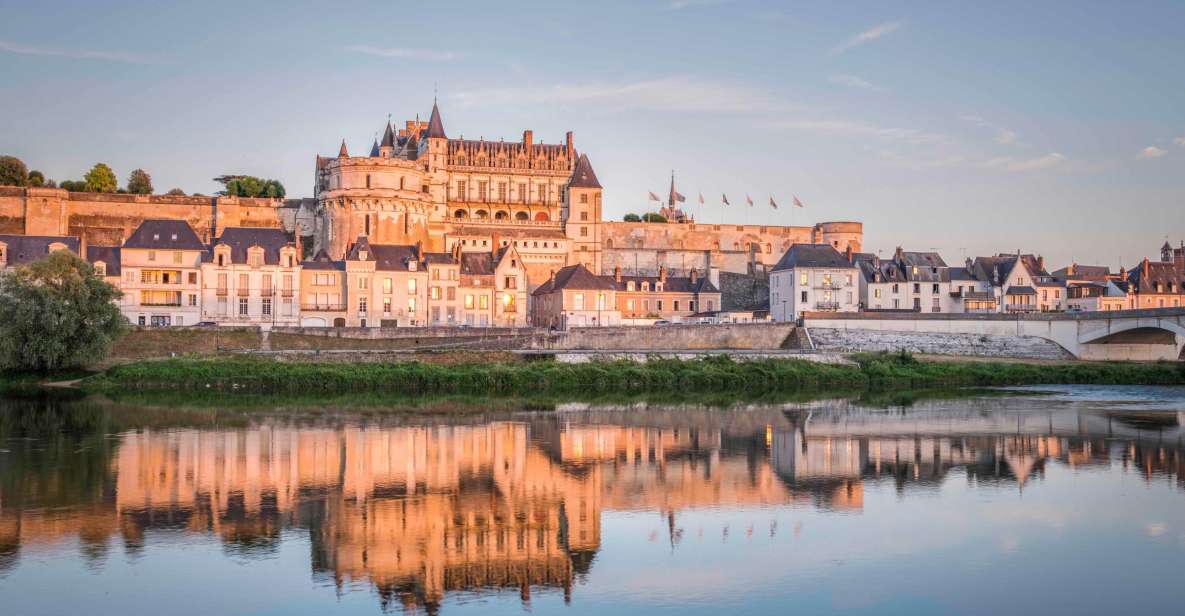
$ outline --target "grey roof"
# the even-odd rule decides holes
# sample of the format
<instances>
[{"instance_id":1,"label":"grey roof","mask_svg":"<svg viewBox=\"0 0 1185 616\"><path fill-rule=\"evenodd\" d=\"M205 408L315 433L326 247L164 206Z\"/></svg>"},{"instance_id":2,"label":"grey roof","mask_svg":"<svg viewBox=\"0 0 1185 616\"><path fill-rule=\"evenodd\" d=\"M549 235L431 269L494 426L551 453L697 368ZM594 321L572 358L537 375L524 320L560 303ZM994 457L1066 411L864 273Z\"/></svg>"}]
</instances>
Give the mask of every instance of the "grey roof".
<instances>
[{"instance_id":1,"label":"grey roof","mask_svg":"<svg viewBox=\"0 0 1185 616\"><path fill-rule=\"evenodd\" d=\"M92 264L102 261L105 265L106 271L106 276L112 276L117 277L121 275L121 247L115 246L88 246L86 252L86 260Z\"/></svg>"},{"instance_id":2,"label":"grey roof","mask_svg":"<svg viewBox=\"0 0 1185 616\"><path fill-rule=\"evenodd\" d=\"M697 293L717 293L721 292L703 275L697 276L696 281L692 282L690 277L678 277L668 276L664 283L664 292ZM648 282L652 293L659 276L622 276L619 283L614 275L602 275L601 278L605 279L619 291L626 291L629 282L634 282L635 290L640 289L641 282Z\"/></svg>"},{"instance_id":3,"label":"grey roof","mask_svg":"<svg viewBox=\"0 0 1185 616\"><path fill-rule=\"evenodd\" d=\"M376 138L373 143L370 153L370 157L376 157L380 156L379 144Z\"/></svg>"},{"instance_id":4,"label":"grey roof","mask_svg":"<svg viewBox=\"0 0 1185 616\"><path fill-rule=\"evenodd\" d=\"M205 247L191 227L185 221L175 220L152 219L143 221L124 243L123 248L144 249L175 250L205 250Z\"/></svg>"},{"instance_id":5,"label":"grey roof","mask_svg":"<svg viewBox=\"0 0 1185 616\"><path fill-rule=\"evenodd\" d=\"M1006 289L1005 294L1008 295L1036 295L1037 293L1033 287L1029 286L1011 286Z\"/></svg>"},{"instance_id":6,"label":"grey roof","mask_svg":"<svg viewBox=\"0 0 1185 616\"><path fill-rule=\"evenodd\" d=\"M461 273L465 275L490 275L494 274L495 264L492 253L484 252L463 252L460 259Z\"/></svg>"},{"instance_id":7,"label":"grey roof","mask_svg":"<svg viewBox=\"0 0 1185 616\"><path fill-rule=\"evenodd\" d=\"M948 266L939 254L935 252L914 252L902 251L901 256L902 262L906 265L910 266L943 268Z\"/></svg>"},{"instance_id":8,"label":"grey roof","mask_svg":"<svg viewBox=\"0 0 1185 616\"><path fill-rule=\"evenodd\" d=\"M777 271L801 267L853 267L846 257L829 244L793 244L779 261L772 271Z\"/></svg>"},{"instance_id":9,"label":"grey roof","mask_svg":"<svg viewBox=\"0 0 1185 616\"><path fill-rule=\"evenodd\" d=\"M395 147L395 141L394 130L389 120L388 122L382 139L381 146L384 147Z\"/></svg>"},{"instance_id":10,"label":"grey roof","mask_svg":"<svg viewBox=\"0 0 1185 616\"><path fill-rule=\"evenodd\" d=\"M49 254L49 246L54 243L62 243L69 250L78 256L80 248L80 241L78 237L63 236L0 235L0 241L7 245L6 259L9 266L19 265L39 260L43 258Z\"/></svg>"},{"instance_id":11,"label":"grey roof","mask_svg":"<svg viewBox=\"0 0 1185 616\"><path fill-rule=\"evenodd\" d=\"M427 138L447 138L443 126L439 110L435 99L429 120L429 123L426 135Z\"/></svg>"},{"instance_id":12,"label":"grey roof","mask_svg":"<svg viewBox=\"0 0 1185 616\"><path fill-rule=\"evenodd\" d=\"M453 257L452 253L444 252L425 252L423 256L426 263L431 264L457 264Z\"/></svg>"},{"instance_id":13,"label":"grey roof","mask_svg":"<svg viewBox=\"0 0 1185 616\"><path fill-rule=\"evenodd\" d=\"M598 180L587 155L582 153L578 159L572 174L569 186L571 188L593 188L597 189L602 188Z\"/></svg>"},{"instance_id":14,"label":"grey roof","mask_svg":"<svg viewBox=\"0 0 1185 616\"><path fill-rule=\"evenodd\" d=\"M325 250L321 249L311 260L306 260L301 262L302 268L308 270L345 270L345 265L344 261L336 261L331 259Z\"/></svg>"},{"instance_id":15,"label":"grey roof","mask_svg":"<svg viewBox=\"0 0 1185 616\"><path fill-rule=\"evenodd\" d=\"M897 263L893 261L879 261L875 260L858 260L856 263L860 270L862 276L866 282L880 283L891 282L906 282L905 274Z\"/></svg>"},{"instance_id":16,"label":"grey roof","mask_svg":"<svg viewBox=\"0 0 1185 616\"><path fill-rule=\"evenodd\" d=\"M258 246L264 249L264 262L268 265L279 265L280 250L291 243L288 234L281 229L249 227L229 227L224 230L213 246L224 245L231 247L231 262L237 264L245 264L247 260L248 249L252 246Z\"/></svg>"},{"instance_id":17,"label":"grey roof","mask_svg":"<svg viewBox=\"0 0 1185 616\"><path fill-rule=\"evenodd\" d=\"M1111 274L1109 266L1080 265L1075 263L1069 266L1056 270L1052 273L1053 278L1063 281L1068 280L1080 280L1098 282L1104 281Z\"/></svg>"},{"instance_id":18,"label":"grey roof","mask_svg":"<svg viewBox=\"0 0 1185 616\"><path fill-rule=\"evenodd\" d=\"M949 270L949 281L972 281L976 280L972 272L968 269L964 267L951 267Z\"/></svg>"},{"instance_id":19,"label":"grey roof","mask_svg":"<svg viewBox=\"0 0 1185 616\"><path fill-rule=\"evenodd\" d=\"M353 261L361 261L361 251L367 251L366 260L375 262L375 269L379 271L410 271L408 266L409 262L419 262L417 246L411 245L371 244L366 236L360 236L347 255L346 260Z\"/></svg>"},{"instance_id":20,"label":"grey roof","mask_svg":"<svg viewBox=\"0 0 1185 616\"><path fill-rule=\"evenodd\" d=\"M553 277L536 289L533 295L540 295L559 290L614 290L614 283L610 280L606 280L592 273L582 264L577 264L564 267L557 271Z\"/></svg>"}]
</instances>

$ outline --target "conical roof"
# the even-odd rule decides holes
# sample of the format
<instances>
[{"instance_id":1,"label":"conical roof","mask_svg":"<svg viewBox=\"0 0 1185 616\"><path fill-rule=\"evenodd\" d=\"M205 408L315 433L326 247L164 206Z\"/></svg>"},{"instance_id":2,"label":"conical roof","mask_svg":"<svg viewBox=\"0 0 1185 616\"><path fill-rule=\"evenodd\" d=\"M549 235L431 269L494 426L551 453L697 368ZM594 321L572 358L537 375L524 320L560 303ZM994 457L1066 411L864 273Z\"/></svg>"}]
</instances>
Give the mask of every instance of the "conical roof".
<instances>
[{"instance_id":1,"label":"conical roof","mask_svg":"<svg viewBox=\"0 0 1185 616\"><path fill-rule=\"evenodd\" d=\"M393 128L390 122L388 122L382 139L381 146L384 147L395 147L395 136Z\"/></svg>"},{"instance_id":2,"label":"conical roof","mask_svg":"<svg viewBox=\"0 0 1185 616\"><path fill-rule=\"evenodd\" d=\"M439 110L435 99L434 102L429 121L426 137L429 138L447 138L443 126Z\"/></svg>"},{"instance_id":3,"label":"conical roof","mask_svg":"<svg viewBox=\"0 0 1185 616\"><path fill-rule=\"evenodd\" d=\"M577 162L568 187L581 188L594 188L598 189L602 188L597 178L587 155L581 154Z\"/></svg>"},{"instance_id":4,"label":"conical roof","mask_svg":"<svg viewBox=\"0 0 1185 616\"><path fill-rule=\"evenodd\" d=\"M379 144L376 138L373 143L372 148L370 152L370 157L376 157L380 156Z\"/></svg>"},{"instance_id":5,"label":"conical roof","mask_svg":"<svg viewBox=\"0 0 1185 616\"><path fill-rule=\"evenodd\" d=\"M345 140L343 138L339 152L339 158L345 158L349 156Z\"/></svg>"}]
</instances>

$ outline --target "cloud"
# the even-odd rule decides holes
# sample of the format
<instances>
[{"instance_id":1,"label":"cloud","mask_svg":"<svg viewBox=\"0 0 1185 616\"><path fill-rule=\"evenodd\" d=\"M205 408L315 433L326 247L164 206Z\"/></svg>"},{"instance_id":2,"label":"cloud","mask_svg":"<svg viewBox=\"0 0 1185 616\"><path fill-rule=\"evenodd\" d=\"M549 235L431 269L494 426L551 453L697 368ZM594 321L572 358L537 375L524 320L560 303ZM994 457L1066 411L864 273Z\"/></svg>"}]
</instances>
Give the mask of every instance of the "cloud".
<instances>
[{"instance_id":1,"label":"cloud","mask_svg":"<svg viewBox=\"0 0 1185 616\"><path fill-rule=\"evenodd\" d=\"M837 55L868 42L878 39L897 30L905 23L902 19L897 21L889 22L876 25L846 40L834 47L831 51L831 55Z\"/></svg>"},{"instance_id":2,"label":"cloud","mask_svg":"<svg viewBox=\"0 0 1185 616\"><path fill-rule=\"evenodd\" d=\"M862 89L874 91L880 91L882 88L860 77L852 75L837 74L829 77L828 80L832 83L845 86L856 89Z\"/></svg>"},{"instance_id":3,"label":"cloud","mask_svg":"<svg viewBox=\"0 0 1185 616\"><path fill-rule=\"evenodd\" d=\"M1066 157L1060 153L1052 152L1039 157L1026 159L1014 157L998 157L989 159L981 163L980 166L993 169L999 169L1010 172L1024 172L1051 168L1059 166L1066 162Z\"/></svg>"},{"instance_id":4,"label":"cloud","mask_svg":"<svg viewBox=\"0 0 1185 616\"><path fill-rule=\"evenodd\" d=\"M1181 137L1178 137L1174 139L1174 143L1181 146L1185 147L1185 136Z\"/></svg>"},{"instance_id":5,"label":"cloud","mask_svg":"<svg viewBox=\"0 0 1185 616\"><path fill-rule=\"evenodd\" d=\"M167 62L162 59L125 52L100 51L92 50L67 50L27 46L0 40L0 51L22 55L41 56L118 62L138 64L166 64Z\"/></svg>"},{"instance_id":6,"label":"cloud","mask_svg":"<svg viewBox=\"0 0 1185 616\"><path fill-rule=\"evenodd\" d=\"M1140 160L1144 160L1162 157L1167 153L1164 149L1154 146L1148 146L1140 151L1137 155L1136 158Z\"/></svg>"},{"instance_id":7,"label":"cloud","mask_svg":"<svg viewBox=\"0 0 1185 616\"><path fill-rule=\"evenodd\" d=\"M365 45L353 45L346 47L346 51L386 58L405 58L438 61L447 61L461 58L463 54L455 51L405 48L383 48Z\"/></svg>"},{"instance_id":8,"label":"cloud","mask_svg":"<svg viewBox=\"0 0 1185 616\"><path fill-rule=\"evenodd\" d=\"M917 145L935 144L949 142L950 138L945 135L926 132L908 128L882 127L858 121L840 120L794 120L775 123L774 128L810 131L857 137L873 137L906 142Z\"/></svg>"},{"instance_id":9,"label":"cloud","mask_svg":"<svg viewBox=\"0 0 1185 616\"><path fill-rule=\"evenodd\" d=\"M997 143L1004 144L1006 145L1015 143L1017 135L1014 131L1002 128L997 131L997 135L995 139Z\"/></svg>"},{"instance_id":10,"label":"cloud","mask_svg":"<svg viewBox=\"0 0 1185 616\"><path fill-rule=\"evenodd\" d=\"M1017 140L1018 135L1015 131L995 124L978 115L967 114L959 117L963 120L969 122L977 126L991 130L995 132L994 141L999 144L1006 145L1017 145L1024 146L1028 145Z\"/></svg>"},{"instance_id":11,"label":"cloud","mask_svg":"<svg viewBox=\"0 0 1185 616\"><path fill-rule=\"evenodd\" d=\"M546 105L580 103L596 103L601 110L618 111L633 109L680 112L707 112L752 113L789 110L789 106L759 91L736 84L709 81L683 76L672 76L663 78L622 83L600 82L549 85L536 87L516 87L482 88L462 91L449 96L461 106L520 106L527 102L536 105Z\"/></svg>"},{"instance_id":12,"label":"cloud","mask_svg":"<svg viewBox=\"0 0 1185 616\"><path fill-rule=\"evenodd\" d=\"M704 7L722 4L730 0L673 0L667 5L666 9L674 11L697 7Z\"/></svg>"}]
</instances>

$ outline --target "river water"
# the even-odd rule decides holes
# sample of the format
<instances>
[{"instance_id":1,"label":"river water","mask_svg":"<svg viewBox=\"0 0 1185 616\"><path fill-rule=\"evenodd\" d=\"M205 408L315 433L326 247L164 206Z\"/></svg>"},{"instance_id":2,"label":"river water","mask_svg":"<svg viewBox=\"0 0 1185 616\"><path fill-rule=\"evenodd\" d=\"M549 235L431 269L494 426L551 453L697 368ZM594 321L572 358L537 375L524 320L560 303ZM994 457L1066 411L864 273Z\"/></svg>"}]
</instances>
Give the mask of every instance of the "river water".
<instances>
[{"instance_id":1,"label":"river water","mask_svg":"<svg viewBox=\"0 0 1185 616\"><path fill-rule=\"evenodd\" d=\"M722 405L652 403L531 405L534 410L464 408L467 414L436 414L453 406L434 404L392 412L368 404L286 403L283 408L226 408L204 403L37 398L0 399L0 614L330 614L334 613L557 614L843 613L848 614L1026 614L1176 613L1185 603L1180 581L1185 565L1185 389L1147 387L1047 387L1034 391Z\"/></svg>"}]
</instances>

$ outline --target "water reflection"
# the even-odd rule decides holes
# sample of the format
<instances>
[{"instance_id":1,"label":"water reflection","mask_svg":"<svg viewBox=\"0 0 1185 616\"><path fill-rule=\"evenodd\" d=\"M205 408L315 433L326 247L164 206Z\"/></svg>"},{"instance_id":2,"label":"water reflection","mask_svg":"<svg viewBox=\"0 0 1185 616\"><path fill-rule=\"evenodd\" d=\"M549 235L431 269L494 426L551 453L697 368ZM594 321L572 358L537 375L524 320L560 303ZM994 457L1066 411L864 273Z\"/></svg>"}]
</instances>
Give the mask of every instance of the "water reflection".
<instances>
[{"instance_id":1,"label":"water reflection","mask_svg":"<svg viewBox=\"0 0 1185 616\"><path fill-rule=\"evenodd\" d=\"M243 426L127 426L112 419L127 412L105 401L6 400L0 411L0 581L30 553L66 558L72 544L91 568L103 568L117 542L133 561L154 541L166 545L177 536L216 538L227 557L247 563L275 556L292 531L307 536L314 579L343 593L362 586L376 593L382 606L434 612L451 594L506 590L528 604L540 592L572 600L573 586L592 571L603 544L602 520L606 512L654 512L666 519L664 540L674 549L683 538L679 517L687 512L798 506L839 513L861 513L867 489L890 484L900 496L937 489L956 474L975 486L1013 486L1019 491L1042 479L1049 467L1113 469L1184 488L1181 413L1076 400L1007 397L920 403L910 408L876 409L842 399L790 405L739 405L730 408L566 405L555 412L456 419L338 416L296 419L270 415Z\"/></svg>"}]
</instances>

